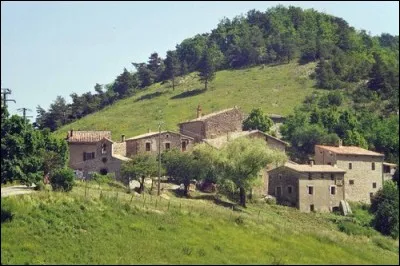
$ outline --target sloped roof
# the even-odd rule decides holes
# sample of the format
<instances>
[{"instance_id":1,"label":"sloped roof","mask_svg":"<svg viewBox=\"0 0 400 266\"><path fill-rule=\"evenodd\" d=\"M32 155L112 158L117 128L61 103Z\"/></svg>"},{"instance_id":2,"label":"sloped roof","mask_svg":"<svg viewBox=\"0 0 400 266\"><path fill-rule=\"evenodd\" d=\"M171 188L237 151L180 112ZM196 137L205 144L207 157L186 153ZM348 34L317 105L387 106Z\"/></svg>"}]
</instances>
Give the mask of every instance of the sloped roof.
<instances>
[{"instance_id":1,"label":"sloped roof","mask_svg":"<svg viewBox=\"0 0 400 266\"><path fill-rule=\"evenodd\" d=\"M147 133L139 135L126 139L127 140L135 140L148 137L155 135L157 135L160 133L158 132L150 132L148 133ZM168 133L173 134L177 134L182 136L186 138L193 139L192 137L187 136L180 133L169 131L161 131L161 134Z\"/></svg>"},{"instance_id":2,"label":"sloped roof","mask_svg":"<svg viewBox=\"0 0 400 266\"><path fill-rule=\"evenodd\" d=\"M228 142L228 139L231 140L244 136L248 136L253 134L256 133L260 133L268 137L268 138L272 138L284 144L284 145L288 145L288 143L269 135L261 131L257 130L252 130L250 131L245 131L229 132L228 135L220 136L216 138L210 139L204 139L203 141L212 146L218 149L220 149L224 144Z\"/></svg>"},{"instance_id":3,"label":"sloped roof","mask_svg":"<svg viewBox=\"0 0 400 266\"><path fill-rule=\"evenodd\" d=\"M112 157L113 157L120 160L125 161L130 161L131 159L127 157L117 154L113 154Z\"/></svg>"},{"instance_id":4,"label":"sloped roof","mask_svg":"<svg viewBox=\"0 0 400 266\"><path fill-rule=\"evenodd\" d=\"M180 124L188 123L190 122L203 121L209 118L223 113L237 109L238 110L237 106L232 108L222 110L212 113L202 116L198 118L197 118L187 121L179 123Z\"/></svg>"},{"instance_id":5,"label":"sloped roof","mask_svg":"<svg viewBox=\"0 0 400 266\"><path fill-rule=\"evenodd\" d=\"M337 154L359 155L379 156L384 156L384 154L379 153L364 149L360 147L354 146L339 146L341 147L332 146L316 145L316 147L320 147L320 148L333 152Z\"/></svg>"},{"instance_id":6,"label":"sloped roof","mask_svg":"<svg viewBox=\"0 0 400 266\"><path fill-rule=\"evenodd\" d=\"M313 166L306 164L295 164L288 162L281 167L285 167L293 170L297 172L304 173L314 172L321 173L345 173L346 171L344 170L331 165L311 165ZM278 168L271 170L272 171L276 169Z\"/></svg>"},{"instance_id":7,"label":"sloped roof","mask_svg":"<svg viewBox=\"0 0 400 266\"><path fill-rule=\"evenodd\" d=\"M71 143L71 142L84 143L94 143L99 141L104 138L111 140L111 131L69 131L67 137L67 141Z\"/></svg>"}]
</instances>

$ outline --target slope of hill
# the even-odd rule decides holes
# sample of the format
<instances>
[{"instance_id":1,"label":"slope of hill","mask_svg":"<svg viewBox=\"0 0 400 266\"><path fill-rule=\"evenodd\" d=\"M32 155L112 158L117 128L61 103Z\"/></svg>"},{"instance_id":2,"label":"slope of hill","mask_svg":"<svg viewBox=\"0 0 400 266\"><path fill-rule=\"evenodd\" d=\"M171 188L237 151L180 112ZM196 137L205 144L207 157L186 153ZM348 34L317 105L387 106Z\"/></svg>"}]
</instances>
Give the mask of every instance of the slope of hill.
<instances>
[{"instance_id":1,"label":"slope of hill","mask_svg":"<svg viewBox=\"0 0 400 266\"><path fill-rule=\"evenodd\" d=\"M163 129L178 130L177 123L195 118L197 105L201 104L203 115L236 105L240 107L244 112L249 113L252 108L259 107L266 113L286 115L292 112L293 108L301 103L307 95L314 91L314 81L308 76L315 70L315 63L300 65L296 63L291 63L274 66L256 67L239 70L225 70L217 72L216 77L207 91L203 91L204 85L199 82L195 73L185 76L179 80L179 84L173 91L169 82L162 84L154 84L144 91L133 96L119 101L111 106L58 129L55 134L64 137L69 129L80 130L111 130L113 139L118 141L122 133L128 137L147 132L148 128L154 131L158 130L158 117L162 116L164 122Z\"/></svg>"},{"instance_id":2,"label":"slope of hill","mask_svg":"<svg viewBox=\"0 0 400 266\"><path fill-rule=\"evenodd\" d=\"M339 231L335 221L346 221L350 218L332 214L310 213L301 213L293 208L262 203L249 205L247 209L233 211L207 200L211 195L194 195L193 199L176 198L172 192L166 192L170 199L146 196L146 200L126 194L121 189L117 195L117 190L107 191L105 186L101 194L96 183L88 190L86 199L85 186L81 184L68 193L42 192L2 199L1 252L1 264L184 264L348 264L397 264L399 259L398 250L398 241L380 235L375 231L368 235L348 235ZM11 211L13 219L7 219L6 211ZM359 226L352 223L353 227ZM225 205L230 203L223 201Z\"/></svg>"}]
</instances>

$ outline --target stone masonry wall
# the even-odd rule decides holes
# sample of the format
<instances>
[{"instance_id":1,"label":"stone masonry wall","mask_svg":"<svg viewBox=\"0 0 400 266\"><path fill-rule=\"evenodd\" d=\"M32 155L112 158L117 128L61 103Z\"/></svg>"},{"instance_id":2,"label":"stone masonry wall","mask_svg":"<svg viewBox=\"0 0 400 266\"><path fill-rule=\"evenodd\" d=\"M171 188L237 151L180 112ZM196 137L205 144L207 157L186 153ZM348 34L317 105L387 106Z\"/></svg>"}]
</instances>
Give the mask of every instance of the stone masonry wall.
<instances>
[{"instance_id":1,"label":"stone masonry wall","mask_svg":"<svg viewBox=\"0 0 400 266\"><path fill-rule=\"evenodd\" d=\"M299 173L290 170L282 167L269 172L268 194L276 197L278 202L284 202L288 205L297 207L298 201L298 179ZM276 187L281 187L281 195L279 198L276 193L277 191ZM288 188L290 186L293 188L290 194Z\"/></svg>"},{"instance_id":2,"label":"stone masonry wall","mask_svg":"<svg viewBox=\"0 0 400 266\"><path fill-rule=\"evenodd\" d=\"M344 188L342 184L343 180L343 173L334 173L333 176L334 180L331 179L331 173L324 173L324 178L321 177L321 173L312 173L311 178L313 179L309 180L308 174L304 174L300 175L299 182L299 202L298 207L300 211L305 212L310 212L310 205L314 204L314 210L320 212L327 212L331 211L335 207L339 207L340 200L343 200L344 193ZM313 194L310 196L308 188L309 186L313 186ZM334 195L331 194L331 186L337 187ZM341 180L339 182L336 180Z\"/></svg>"},{"instance_id":3,"label":"stone masonry wall","mask_svg":"<svg viewBox=\"0 0 400 266\"><path fill-rule=\"evenodd\" d=\"M205 119L205 138L214 138L219 136L224 135L228 132L237 131L242 131L242 125L244 114L238 109L234 108L234 109L228 111L220 114L215 115L209 118Z\"/></svg>"},{"instance_id":4,"label":"stone masonry wall","mask_svg":"<svg viewBox=\"0 0 400 266\"><path fill-rule=\"evenodd\" d=\"M195 142L199 142L203 139L205 138L205 133L204 122L202 121L195 121L193 122L192 122L180 124L180 133L190 137L194 138Z\"/></svg>"},{"instance_id":5,"label":"stone masonry wall","mask_svg":"<svg viewBox=\"0 0 400 266\"><path fill-rule=\"evenodd\" d=\"M126 156L126 142L121 142L119 143L113 143L113 153L116 154L124 156Z\"/></svg>"}]
</instances>

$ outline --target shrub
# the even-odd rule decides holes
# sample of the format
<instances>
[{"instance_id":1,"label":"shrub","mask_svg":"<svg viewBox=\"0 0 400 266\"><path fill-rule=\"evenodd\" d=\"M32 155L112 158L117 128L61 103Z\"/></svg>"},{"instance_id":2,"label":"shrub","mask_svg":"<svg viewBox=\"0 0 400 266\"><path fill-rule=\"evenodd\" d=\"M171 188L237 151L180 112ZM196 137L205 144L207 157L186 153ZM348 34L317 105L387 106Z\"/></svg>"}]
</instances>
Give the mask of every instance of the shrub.
<instances>
[{"instance_id":1,"label":"shrub","mask_svg":"<svg viewBox=\"0 0 400 266\"><path fill-rule=\"evenodd\" d=\"M2 205L1 210L1 223L8 222L6 221L11 221L13 217L13 214L8 209L4 209Z\"/></svg>"},{"instance_id":2,"label":"shrub","mask_svg":"<svg viewBox=\"0 0 400 266\"><path fill-rule=\"evenodd\" d=\"M372 222L376 230L380 232L385 235L389 235L396 239L399 235L399 198L397 185L392 181L390 180L385 182L383 188L378 191L371 201L371 212L375 214Z\"/></svg>"},{"instance_id":3,"label":"shrub","mask_svg":"<svg viewBox=\"0 0 400 266\"><path fill-rule=\"evenodd\" d=\"M50 183L54 191L55 190L70 191L75 184L75 178L74 173L71 169L67 168L63 168L55 171L50 178Z\"/></svg>"},{"instance_id":4,"label":"shrub","mask_svg":"<svg viewBox=\"0 0 400 266\"><path fill-rule=\"evenodd\" d=\"M43 181L39 181L34 188L34 190L41 191L45 189L45 185Z\"/></svg>"},{"instance_id":5,"label":"shrub","mask_svg":"<svg viewBox=\"0 0 400 266\"><path fill-rule=\"evenodd\" d=\"M338 226L339 230L349 235L358 235L370 237L377 233L371 228L365 227L364 227L352 221L340 221L338 224Z\"/></svg>"}]
</instances>

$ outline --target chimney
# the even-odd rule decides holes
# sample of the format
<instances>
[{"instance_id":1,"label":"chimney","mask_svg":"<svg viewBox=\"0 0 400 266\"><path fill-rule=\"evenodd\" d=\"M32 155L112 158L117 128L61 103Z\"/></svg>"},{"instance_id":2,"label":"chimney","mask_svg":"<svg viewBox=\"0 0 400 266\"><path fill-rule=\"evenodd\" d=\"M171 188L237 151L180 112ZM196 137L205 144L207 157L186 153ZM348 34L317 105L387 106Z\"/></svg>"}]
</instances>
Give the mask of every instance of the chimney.
<instances>
[{"instance_id":1,"label":"chimney","mask_svg":"<svg viewBox=\"0 0 400 266\"><path fill-rule=\"evenodd\" d=\"M314 165L314 161L312 160L310 160L309 163L311 167Z\"/></svg>"},{"instance_id":2,"label":"chimney","mask_svg":"<svg viewBox=\"0 0 400 266\"><path fill-rule=\"evenodd\" d=\"M125 142L125 135L123 133L121 136L121 142Z\"/></svg>"},{"instance_id":3,"label":"chimney","mask_svg":"<svg viewBox=\"0 0 400 266\"><path fill-rule=\"evenodd\" d=\"M202 110L200 105L198 105L197 110L197 118L200 118L202 114L201 113Z\"/></svg>"},{"instance_id":4,"label":"chimney","mask_svg":"<svg viewBox=\"0 0 400 266\"><path fill-rule=\"evenodd\" d=\"M342 139L339 139L339 147L342 147Z\"/></svg>"}]
</instances>

